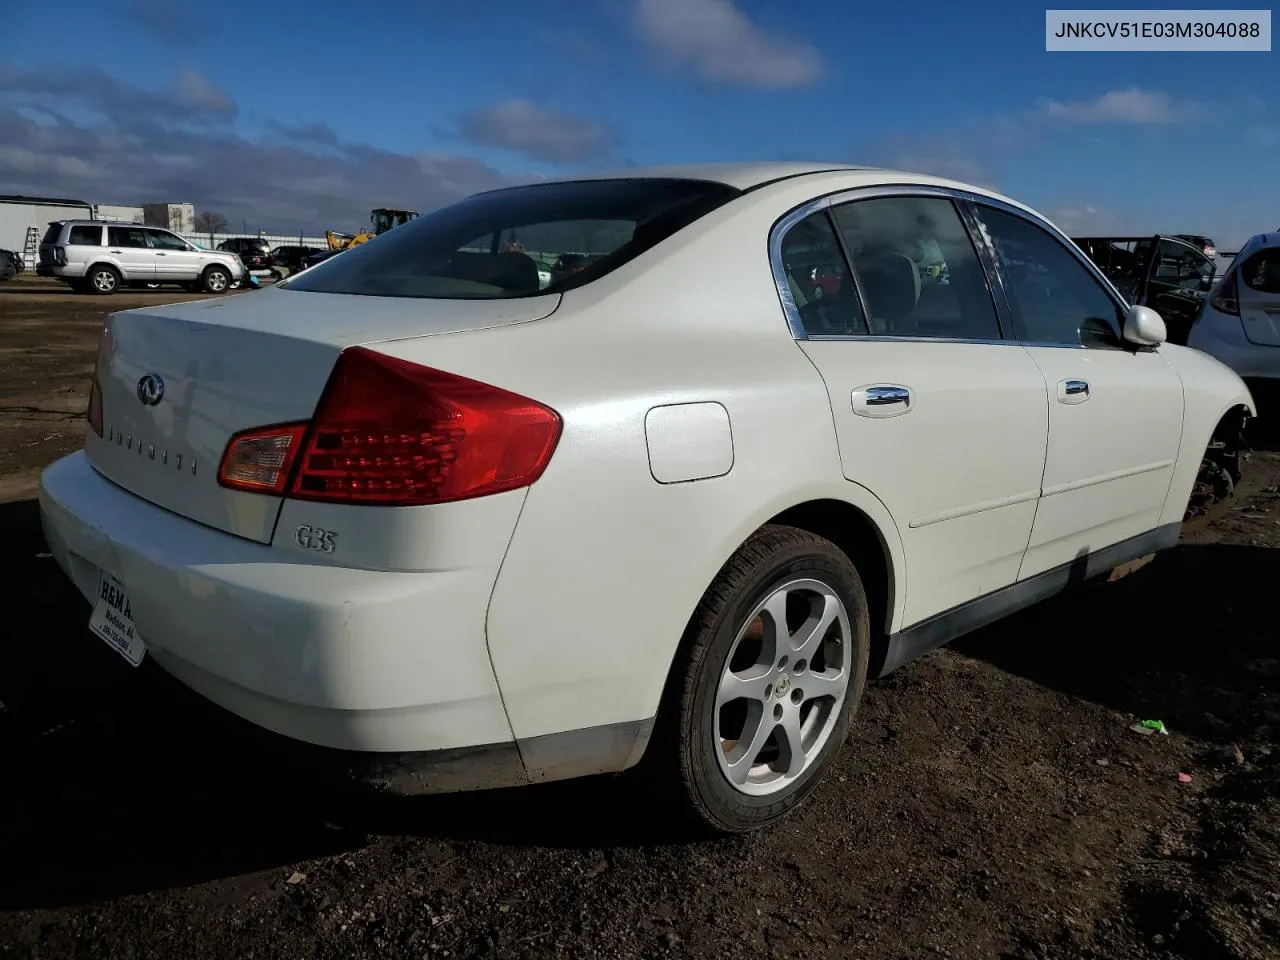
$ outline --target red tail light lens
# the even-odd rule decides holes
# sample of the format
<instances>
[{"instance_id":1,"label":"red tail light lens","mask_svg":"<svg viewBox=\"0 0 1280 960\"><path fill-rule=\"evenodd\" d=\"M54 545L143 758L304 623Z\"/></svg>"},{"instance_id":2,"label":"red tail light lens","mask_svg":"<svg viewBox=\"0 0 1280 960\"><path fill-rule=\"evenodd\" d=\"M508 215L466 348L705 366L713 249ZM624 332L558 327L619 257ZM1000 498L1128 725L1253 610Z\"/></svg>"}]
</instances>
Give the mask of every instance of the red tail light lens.
<instances>
[{"instance_id":1,"label":"red tail light lens","mask_svg":"<svg viewBox=\"0 0 1280 960\"><path fill-rule=\"evenodd\" d=\"M1210 295L1210 302L1214 309L1227 315L1239 316L1239 305L1236 278L1236 270L1234 266L1223 278Z\"/></svg>"},{"instance_id":2,"label":"red tail light lens","mask_svg":"<svg viewBox=\"0 0 1280 960\"><path fill-rule=\"evenodd\" d=\"M296 499L376 505L424 505L478 497L531 485L543 472L559 439L563 422L555 411L528 398L489 385L354 346L341 353L311 423L263 428L237 435L229 445L219 475L223 485L272 493L284 492L279 477L291 475L286 494ZM235 474L235 464L248 473Z\"/></svg>"},{"instance_id":3,"label":"red tail light lens","mask_svg":"<svg viewBox=\"0 0 1280 960\"><path fill-rule=\"evenodd\" d=\"M304 424L292 424L245 431L233 436L225 451L219 470L219 481L230 488L280 495L284 492L306 428Z\"/></svg>"}]
</instances>

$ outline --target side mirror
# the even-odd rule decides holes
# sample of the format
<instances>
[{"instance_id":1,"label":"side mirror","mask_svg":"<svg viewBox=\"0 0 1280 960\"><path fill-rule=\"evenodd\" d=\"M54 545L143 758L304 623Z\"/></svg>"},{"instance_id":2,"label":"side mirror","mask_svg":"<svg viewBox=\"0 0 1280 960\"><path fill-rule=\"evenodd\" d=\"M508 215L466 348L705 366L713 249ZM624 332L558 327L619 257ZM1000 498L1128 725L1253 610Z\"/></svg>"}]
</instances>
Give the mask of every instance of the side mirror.
<instances>
[{"instance_id":1,"label":"side mirror","mask_svg":"<svg viewBox=\"0 0 1280 960\"><path fill-rule=\"evenodd\" d=\"M1155 346L1167 341L1167 329L1164 321L1160 314L1152 308L1140 305L1134 305L1129 310L1123 326L1123 336L1126 341L1142 346Z\"/></svg>"}]
</instances>

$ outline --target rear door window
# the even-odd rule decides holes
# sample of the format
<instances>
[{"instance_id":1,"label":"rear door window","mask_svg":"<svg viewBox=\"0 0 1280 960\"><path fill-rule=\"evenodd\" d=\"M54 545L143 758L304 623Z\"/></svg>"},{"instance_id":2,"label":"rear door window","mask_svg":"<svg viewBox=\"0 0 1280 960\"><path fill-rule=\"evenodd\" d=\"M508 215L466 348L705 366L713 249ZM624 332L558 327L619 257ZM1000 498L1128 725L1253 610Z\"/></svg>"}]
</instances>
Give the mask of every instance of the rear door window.
<instances>
[{"instance_id":1,"label":"rear door window","mask_svg":"<svg viewBox=\"0 0 1280 960\"><path fill-rule=\"evenodd\" d=\"M83 246L102 246L102 230L101 226L78 225L71 227L68 233L68 244Z\"/></svg>"},{"instance_id":2,"label":"rear door window","mask_svg":"<svg viewBox=\"0 0 1280 960\"><path fill-rule=\"evenodd\" d=\"M108 230L110 246L126 248L144 248L148 247L145 230L133 227L110 227Z\"/></svg>"},{"instance_id":3,"label":"rear door window","mask_svg":"<svg viewBox=\"0 0 1280 960\"><path fill-rule=\"evenodd\" d=\"M401 226L365 244L353 247L284 283L283 287L306 291L379 296L454 299L504 299L568 290L603 276L742 193L726 184L675 178L638 178L541 184L509 188L476 195Z\"/></svg>"},{"instance_id":4,"label":"rear door window","mask_svg":"<svg viewBox=\"0 0 1280 960\"><path fill-rule=\"evenodd\" d=\"M902 196L851 201L834 208L833 215L842 235L865 301L871 335L959 339L1000 340L1002 334L986 276L968 233L952 201L946 198Z\"/></svg>"},{"instance_id":5,"label":"rear door window","mask_svg":"<svg viewBox=\"0 0 1280 960\"><path fill-rule=\"evenodd\" d=\"M1258 251L1241 264L1239 275L1244 286L1250 290L1262 294L1273 296L1280 296L1280 246Z\"/></svg>"}]
</instances>

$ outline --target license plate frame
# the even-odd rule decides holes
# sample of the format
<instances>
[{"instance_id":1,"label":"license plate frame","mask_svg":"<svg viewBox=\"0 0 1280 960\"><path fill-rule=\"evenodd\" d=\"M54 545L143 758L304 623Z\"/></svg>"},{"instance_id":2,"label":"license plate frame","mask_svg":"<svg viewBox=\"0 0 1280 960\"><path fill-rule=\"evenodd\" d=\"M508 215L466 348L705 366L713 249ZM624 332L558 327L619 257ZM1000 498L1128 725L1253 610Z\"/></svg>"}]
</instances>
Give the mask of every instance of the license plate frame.
<instances>
[{"instance_id":1,"label":"license plate frame","mask_svg":"<svg viewBox=\"0 0 1280 960\"><path fill-rule=\"evenodd\" d=\"M105 571L100 571L98 594L89 623L89 629L134 668L139 667L146 655L146 647L134 624L127 590L117 578Z\"/></svg>"}]
</instances>

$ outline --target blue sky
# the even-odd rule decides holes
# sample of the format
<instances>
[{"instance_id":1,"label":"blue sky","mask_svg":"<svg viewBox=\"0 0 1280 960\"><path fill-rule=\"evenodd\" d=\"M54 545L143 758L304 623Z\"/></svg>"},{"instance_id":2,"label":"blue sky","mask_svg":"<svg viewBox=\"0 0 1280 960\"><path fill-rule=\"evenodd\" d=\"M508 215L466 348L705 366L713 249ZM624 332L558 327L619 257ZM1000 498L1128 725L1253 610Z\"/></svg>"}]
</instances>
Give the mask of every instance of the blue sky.
<instances>
[{"instance_id":1,"label":"blue sky","mask_svg":"<svg viewBox=\"0 0 1280 960\"><path fill-rule=\"evenodd\" d=\"M833 0L559 0L553 3L446 0L380 0L361 4L323 0L223 10L190 0L59 0L56 30L37 4L11 1L0 40L0 191L76 196L97 203L189 200L268 231L359 227L373 205L434 207L488 186L547 174L637 164L744 159L850 160L943 174L997 188L1046 212L1069 231L1170 231L1209 234L1227 249L1254 232L1280 227L1280 70L1275 53L1046 53L1043 8L1024 3L873 4Z\"/></svg>"}]
</instances>

